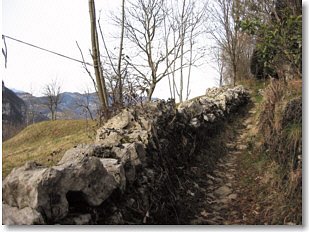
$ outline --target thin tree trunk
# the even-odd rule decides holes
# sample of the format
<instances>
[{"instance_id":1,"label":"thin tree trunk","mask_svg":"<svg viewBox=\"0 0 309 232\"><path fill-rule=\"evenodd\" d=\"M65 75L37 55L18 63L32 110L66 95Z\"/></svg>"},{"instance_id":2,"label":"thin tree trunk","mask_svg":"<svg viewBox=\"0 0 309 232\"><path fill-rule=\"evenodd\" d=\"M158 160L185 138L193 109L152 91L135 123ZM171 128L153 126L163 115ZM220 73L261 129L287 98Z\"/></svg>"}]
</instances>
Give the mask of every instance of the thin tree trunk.
<instances>
[{"instance_id":1,"label":"thin tree trunk","mask_svg":"<svg viewBox=\"0 0 309 232\"><path fill-rule=\"evenodd\" d=\"M95 9L94 0L89 0L89 10L91 26L91 31L92 51L92 55L96 79L97 89L98 89L98 93L102 108L105 113L108 109L107 98L106 88L102 73L102 69L100 61L100 57L99 48L98 37L96 27L96 22Z\"/></svg>"},{"instance_id":2,"label":"thin tree trunk","mask_svg":"<svg viewBox=\"0 0 309 232\"><path fill-rule=\"evenodd\" d=\"M100 55L99 44L97 30L95 30L95 34L96 36L95 38L97 50L97 57L98 65L99 75L102 87L103 93L102 91L104 103L104 108L103 108L106 113L108 110L108 105L109 107L108 101L108 97L106 85L105 80L103 73L102 66L100 59Z\"/></svg>"},{"instance_id":3,"label":"thin tree trunk","mask_svg":"<svg viewBox=\"0 0 309 232\"><path fill-rule=\"evenodd\" d=\"M181 41L181 45L180 64L180 78L179 101L182 102L183 100L183 67L184 53L184 49L185 31L186 33L185 24L184 15L185 7L185 3L186 1L184 0L183 3L182 7L181 22L180 33Z\"/></svg>"},{"instance_id":4,"label":"thin tree trunk","mask_svg":"<svg viewBox=\"0 0 309 232\"><path fill-rule=\"evenodd\" d=\"M184 48L183 50L183 45L181 45L181 50L180 65L180 81L179 96L179 101L182 102L183 100L183 58L184 60L183 56L184 50L183 52Z\"/></svg>"},{"instance_id":5,"label":"thin tree trunk","mask_svg":"<svg viewBox=\"0 0 309 232\"><path fill-rule=\"evenodd\" d=\"M121 71L122 52L123 48L124 32L124 26L125 10L124 6L125 2L125 0L122 0L122 13L121 30L120 45L119 52L118 63L117 72L118 78L117 82L118 86L116 86L116 90L117 96L116 94L117 100L117 104L120 106L124 105L123 104L123 87Z\"/></svg>"},{"instance_id":6,"label":"thin tree trunk","mask_svg":"<svg viewBox=\"0 0 309 232\"><path fill-rule=\"evenodd\" d=\"M190 87L191 71L192 67L193 51L193 30L191 30L190 37L190 44L189 65L188 76L187 83L186 100L188 100L190 93Z\"/></svg>"},{"instance_id":7,"label":"thin tree trunk","mask_svg":"<svg viewBox=\"0 0 309 232\"><path fill-rule=\"evenodd\" d=\"M163 24L164 22L164 27L165 43L165 50L166 54L168 54L168 50L169 46L168 41L169 37L167 31L166 19L164 16ZM171 99L175 98L173 97L172 84L169 72L168 74L168 78L169 88ZM169 67L169 57L167 57L166 60L166 67Z\"/></svg>"},{"instance_id":8,"label":"thin tree trunk","mask_svg":"<svg viewBox=\"0 0 309 232\"><path fill-rule=\"evenodd\" d=\"M237 65L235 64L233 64L233 86L236 86L237 72Z\"/></svg>"},{"instance_id":9,"label":"thin tree trunk","mask_svg":"<svg viewBox=\"0 0 309 232\"><path fill-rule=\"evenodd\" d=\"M176 84L175 78L176 66L176 61L173 64L172 76L173 92L173 97L176 101L176 91L178 96L178 90ZM173 37L174 47L176 47L176 40L175 31L173 31ZM175 61L177 57L177 55L178 54L174 53L174 59Z\"/></svg>"},{"instance_id":10,"label":"thin tree trunk","mask_svg":"<svg viewBox=\"0 0 309 232\"><path fill-rule=\"evenodd\" d=\"M220 81L219 84L221 88L223 85L223 64L222 64L219 71L220 73Z\"/></svg>"},{"instance_id":11,"label":"thin tree trunk","mask_svg":"<svg viewBox=\"0 0 309 232\"><path fill-rule=\"evenodd\" d=\"M53 114L51 116L53 122L54 119L54 112L52 110L51 114Z\"/></svg>"},{"instance_id":12,"label":"thin tree trunk","mask_svg":"<svg viewBox=\"0 0 309 232\"><path fill-rule=\"evenodd\" d=\"M147 93L147 101L150 102L152 98L152 96L156 86L156 84L152 84L149 88L148 92Z\"/></svg>"}]
</instances>

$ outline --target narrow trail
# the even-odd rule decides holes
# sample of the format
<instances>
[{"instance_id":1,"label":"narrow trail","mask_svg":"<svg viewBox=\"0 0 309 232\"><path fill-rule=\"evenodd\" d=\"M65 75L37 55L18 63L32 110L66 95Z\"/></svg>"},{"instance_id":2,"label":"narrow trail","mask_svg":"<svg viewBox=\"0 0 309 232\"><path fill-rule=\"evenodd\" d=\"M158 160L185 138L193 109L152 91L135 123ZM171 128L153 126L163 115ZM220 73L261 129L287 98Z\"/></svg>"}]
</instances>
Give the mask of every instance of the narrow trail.
<instances>
[{"instance_id":1,"label":"narrow trail","mask_svg":"<svg viewBox=\"0 0 309 232\"><path fill-rule=\"evenodd\" d=\"M243 167L240 167L240 159L243 158L247 151L247 143L248 134L252 128L254 123L253 121L253 117L255 110L253 107L247 114L245 118L240 120L236 127L236 136L235 140L226 142L226 146L228 149L228 153L218 160L215 168L211 173L206 175L207 184L207 188L205 188L205 200L199 207L196 212L197 212L195 218L190 222L193 224L224 225L238 224L238 225L250 223L247 215L242 209L240 203L247 197L243 195L243 193L239 186L239 181L241 181L241 175L239 171Z\"/></svg>"}]
</instances>

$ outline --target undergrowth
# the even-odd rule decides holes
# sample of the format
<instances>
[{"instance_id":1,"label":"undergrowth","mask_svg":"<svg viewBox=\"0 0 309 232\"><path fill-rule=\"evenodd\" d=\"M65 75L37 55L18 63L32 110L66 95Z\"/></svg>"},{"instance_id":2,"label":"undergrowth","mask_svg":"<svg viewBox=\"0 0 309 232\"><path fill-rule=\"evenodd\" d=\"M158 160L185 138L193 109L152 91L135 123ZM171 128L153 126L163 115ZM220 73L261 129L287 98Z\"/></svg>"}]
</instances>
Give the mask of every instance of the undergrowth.
<instances>
[{"instance_id":1,"label":"undergrowth","mask_svg":"<svg viewBox=\"0 0 309 232\"><path fill-rule=\"evenodd\" d=\"M241 165L244 166L244 170L251 170L243 173L246 177L242 184L248 193L252 205L247 210L252 219L251 224L302 224L302 115L301 92L301 81L296 80L285 83L281 81L273 81L263 90L263 101L260 102L260 107L256 107L257 110L258 120L256 133L251 134L251 139L249 139L249 149ZM249 190L246 185L250 186L251 190Z\"/></svg>"}]
</instances>

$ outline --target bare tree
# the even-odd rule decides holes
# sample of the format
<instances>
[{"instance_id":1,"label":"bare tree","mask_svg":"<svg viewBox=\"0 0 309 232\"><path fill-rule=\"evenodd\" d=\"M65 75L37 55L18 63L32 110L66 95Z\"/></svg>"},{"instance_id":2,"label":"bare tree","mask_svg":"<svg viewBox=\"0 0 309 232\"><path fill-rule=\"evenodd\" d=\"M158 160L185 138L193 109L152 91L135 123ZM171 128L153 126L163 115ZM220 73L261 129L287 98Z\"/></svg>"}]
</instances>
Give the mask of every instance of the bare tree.
<instances>
[{"instance_id":1,"label":"bare tree","mask_svg":"<svg viewBox=\"0 0 309 232\"><path fill-rule=\"evenodd\" d=\"M164 7L166 16L167 15L172 15L172 17L164 17L163 21L164 29L165 52L168 53L171 42L172 46L176 47L178 42L178 35L179 37L178 30L176 20L174 20L174 12L173 8L169 9L169 2L166 1ZM179 97L179 92L177 88L175 80L176 70L176 62L174 62L171 66L169 57L165 60L166 64L166 67L169 67L169 71L167 74L169 86L170 94L171 98L174 99L176 98L176 93ZM176 61L179 57L177 53L175 51L172 55L172 59Z\"/></svg>"},{"instance_id":2,"label":"bare tree","mask_svg":"<svg viewBox=\"0 0 309 232\"><path fill-rule=\"evenodd\" d=\"M222 48L218 47L214 47L211 49L213 57L213 62L214 60L215 65L213 66L215 70L216 70L219 75L219 86L222 87L224 83L224 68L225 66L224 61L226 60L223 53Z\"/></svg>"},{"instance_id":3,"label":"bare tree","mask_svg":"<svg viewBox=\"0 0 309 232\"><path fill-rule=\"evenodd\" d=\"M180 52L179 57L175 56L171 58L175 60L179 59L179 61L174 63L170 68L172 80L169 79L170 90L172 99L178 95L180 102L189 97L190 93L190 83L192 66L196 65L198 60L204 57L204 50L203 46L196 48L196 43L199 38L199 36L203 34L201 27L207 18L206 9L208 2L206 1L188 0L180 1L182 2L171 0L170 5L166 5L165 8L169 8L172 10L168 14L168 21L171 25L172 37L165 36L166 44L165 42L167 48L171 41L176 47L177 45L176 41L179 41L179 50ZM179 85L177 86L175 79L177 75L179 78ZM187 77L187 82L185 85L185 80ZM166 29L164 34L171 35L166 33ZM177 73L179 70L179 75Z\"/></svg>"},{"instance_id":4,"label":"bare tree","mask_svg":"<svg viewBox=\"0 0 309 232\"><path fill-rule=\"evenodd\" d=\"M238 23L240 19L240 0L217 0L210 9L213 21L213 30L210 32L214 40L215 40L219 47L221 47L227 55L228 60L229 64L232 68L233 78L233 85L236 85L237 77L237 73L239 65L239 59L241 52L241 46L239 38L240 33Z\"/></svg>"},{"instance_id":5,"label":"bare tree","mask_svg":"<svg viewBox=\"0 0 309 232\"><path fill-rule=\"evenodd\" d=\"M202 4L198 5L197 4L198 1L194 0L189 0L188 4L187 17L188 25L189 26L185 27L188 31L184 34L188 34L187 45L188 43L187 49L189 54L187 59L188 65L187 83L186 90L186 100L188 100L190 93L190 86L191 74L192 66L196 64L200 59L204 57L205 53L204 52L204 46L198 47L195 51L194 49L196 42L197 39L198 41L199 36L203 34L203 32L201 29L201 25L206 22L206 21L208 17L206 13L206 10L208 5L208 1L202 2Z\"/></svg>"},{"instance_id":6,"label":"bare tree","mask_svg":"<svg viewBox=\"0 0 309 232\"><path fill-rule=\"evenodd\" d=\"M124 25L126 30L126 36L133 45L132 47L136 50L135 60L125 59L135 72L137 78L140 78L146 86L147 100L150 101L157 84L159 82L165 77L168 76L169 69L176 60L172 59L167 64L165 60L174 55L178 58L180 41L177 39L176 43L168 48L167 50L162 45L164 41L163 25L164 19L167 15L163 7L164 5L164 0L138 0L134 3L130 2L125 12L127 12Z\"/></svg>"},{"instance_id":7,"label":"bare tree","mask_svg":"<svg viewBox=\"0 0 309 232\"><path fill-rule=\"evenodd\" d=\"M56 79L55 79L50 82L52 83L46 84L43 88L43 94L46 98L46 100L45 105L47 106L51 113L51 120L55 120L57 119L57 115L58 105L59 105L61 101L60 90L61 92L61 87Z\"/></svg>"}]
</instances>

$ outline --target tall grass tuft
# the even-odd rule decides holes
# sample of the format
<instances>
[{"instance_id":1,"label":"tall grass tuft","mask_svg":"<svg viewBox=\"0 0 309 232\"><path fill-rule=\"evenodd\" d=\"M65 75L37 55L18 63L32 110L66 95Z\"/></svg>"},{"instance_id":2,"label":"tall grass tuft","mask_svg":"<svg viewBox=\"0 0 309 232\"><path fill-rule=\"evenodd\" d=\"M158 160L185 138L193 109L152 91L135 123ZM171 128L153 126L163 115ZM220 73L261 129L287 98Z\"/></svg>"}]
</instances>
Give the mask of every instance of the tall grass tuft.
<instances>
[{"instance_id":1,"label":"tall grass tuft","mask_svg":"<svg viewBox=\"0 0 309 232\"><path fill-rule=\"evenodd\" d=\"M275 162L276 169L274 177L276 185L272 186L277 195L277 199L281 202L281 206L276 209L272 209L276 218L275 221L281 221L282 223L293 222L297 224L301 224L302 218L302 134L302 108L301 89L301 84L297 83L285 83L281 81L272 81L265 90L258 124L259 130L262 140L262 145L261 152L266 154L270 162Z\"/></svg>"}]
</instances>

